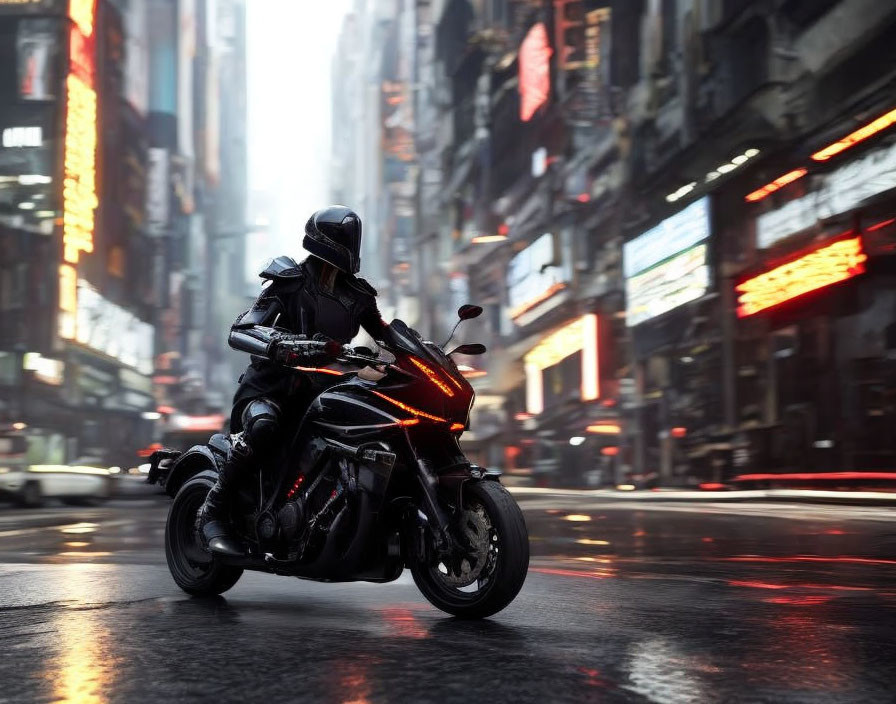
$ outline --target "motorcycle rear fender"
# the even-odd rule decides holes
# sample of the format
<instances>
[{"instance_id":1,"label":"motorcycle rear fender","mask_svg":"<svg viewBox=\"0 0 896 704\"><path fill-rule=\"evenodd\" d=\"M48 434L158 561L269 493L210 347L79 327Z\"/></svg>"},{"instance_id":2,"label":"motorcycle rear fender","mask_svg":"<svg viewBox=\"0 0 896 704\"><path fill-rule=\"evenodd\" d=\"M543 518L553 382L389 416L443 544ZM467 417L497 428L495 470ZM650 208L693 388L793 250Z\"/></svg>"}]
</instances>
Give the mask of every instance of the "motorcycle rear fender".
<instances>
[{"instance_id":1,"label":"motorcycle rear fender","mask_svg":"<svg viewBox=\"0 0 896 704\"><path fill-rule=\"evenodd\" d=\"M186 481L204 471L212 473L216 476L219 470L218 462L223 460L205 445L196 445L177 458L162 485L166 493L173 498Z\"/></svg>"}]
</instances>

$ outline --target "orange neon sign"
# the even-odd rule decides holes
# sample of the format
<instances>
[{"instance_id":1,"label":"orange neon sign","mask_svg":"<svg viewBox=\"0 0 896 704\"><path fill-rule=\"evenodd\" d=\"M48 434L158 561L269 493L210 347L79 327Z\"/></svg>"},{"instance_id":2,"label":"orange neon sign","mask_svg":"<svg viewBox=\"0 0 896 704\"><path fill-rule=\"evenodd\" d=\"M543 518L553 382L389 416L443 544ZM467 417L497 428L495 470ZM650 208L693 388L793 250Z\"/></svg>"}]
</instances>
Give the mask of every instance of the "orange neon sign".
<instances>
[{"instance_id":1,"label":"orange neon sign","mask_svg":"<svg viewBox=\"0 0 896 704\"><path fill-rule=\"evenodd\" d=\"M69 70L65 85L66 109L63 172L63 215L62 219L63 263L59 268L59 306L58 333L64 339L77 339L77 266L81 253L92 253L94 248L95 211L98 205L96 184L97 118L97 96L94 84L95 57L93 40L96 0L70 0L69 17L73 23L70 31Z\"/></svg>"},{"instance_id":2,"label":"orange neon sign","mask_svg":"<svg viewBox=\"0 0 896 704\"><path fill-rule=\"evenodd\" d=\"M867 256L863 250L861 237L855 237L835 242L741 283L736 288L738 295L737 317L745 317L773 307L802 295L851 278L864 272Z\"/></svg>"},{"instance_id":3,"label":"orange neon sign","mask_svg":"<svg viewBox=\"0 0 896 704\"><path fill-rule=\"evenodd\" d=\"M825 161L871 136L896 124L896 108L878 118L810 156L814 161Z\"/></svg>"},{"instance_id":4,"label":"orange neon sign","mask_svg":"<svg viewBox=\"0 0 896 704\"><path fill-rule=\"evenodd\" d=\"M809 171L805 168L799 168L786 173L760 188L746 195L744 199L748 202L756 202L764 198L774 192L806 175Z\"/></svg>"}]
</instances>

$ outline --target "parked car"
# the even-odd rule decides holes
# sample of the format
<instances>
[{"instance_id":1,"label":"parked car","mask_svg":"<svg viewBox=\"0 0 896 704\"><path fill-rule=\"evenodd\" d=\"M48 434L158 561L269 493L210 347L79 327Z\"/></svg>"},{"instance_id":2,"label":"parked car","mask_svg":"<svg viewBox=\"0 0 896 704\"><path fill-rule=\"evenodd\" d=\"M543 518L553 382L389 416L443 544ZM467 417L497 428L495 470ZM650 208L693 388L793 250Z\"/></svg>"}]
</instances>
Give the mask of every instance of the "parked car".
<instances>
[{"instance_id":1,"label":"parked car","mask_svg":"<svg viewBox=\"0 0 896 704\"><path fill-rule=\"evenodd\" d=\"M86 458L81 458L69 464L45 464L29 462L30 437L23 435L0 436L0 497L10 499L22 506L29 507L39 507L48 498L61 499L64 503L81 505L96 503L107 499L112 495L114 470Z\"/></svg>"}]
</instances>

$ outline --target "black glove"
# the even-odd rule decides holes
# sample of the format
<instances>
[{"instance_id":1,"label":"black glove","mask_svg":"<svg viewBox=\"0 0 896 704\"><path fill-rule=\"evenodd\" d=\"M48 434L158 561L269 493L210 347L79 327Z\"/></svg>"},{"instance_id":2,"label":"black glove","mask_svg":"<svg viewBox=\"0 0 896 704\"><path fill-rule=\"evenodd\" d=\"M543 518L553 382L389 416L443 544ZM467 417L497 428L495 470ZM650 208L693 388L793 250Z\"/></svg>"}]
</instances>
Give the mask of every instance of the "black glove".
<instances>
[{"instance_id":1,"label":"black glove","mask_svg":"<svg viewBox=\"0 0 896 704\"><path fill-rule=\"evenodd\" d=\"M335 358L342 354L350 353L351 349L348 345L343 345L337 341L321 333L317 333L312 337L313 341L322 344L322 354L329 358Z\"/></svg>"}]
</instances>

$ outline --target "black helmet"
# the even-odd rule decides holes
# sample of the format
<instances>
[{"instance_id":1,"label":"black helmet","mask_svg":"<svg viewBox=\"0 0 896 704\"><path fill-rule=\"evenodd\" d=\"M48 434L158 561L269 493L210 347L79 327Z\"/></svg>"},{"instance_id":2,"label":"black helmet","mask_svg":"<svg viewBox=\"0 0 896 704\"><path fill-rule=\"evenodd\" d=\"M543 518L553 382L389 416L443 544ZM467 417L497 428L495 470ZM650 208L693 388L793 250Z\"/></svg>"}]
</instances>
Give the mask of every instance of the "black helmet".
<instances>
[{"instance_id":1,"label":"black helmet","mask_svg":"<svg viewBox=\"0 0 896 704\"><path fill-rule=\"evenodd\" d=\"M315 212L306 223L303 247L312 255L349 274L358 273L360 266L360 251L362 224L358 215L346 206L335 205Z\"/></svg>"}]
</instances>

